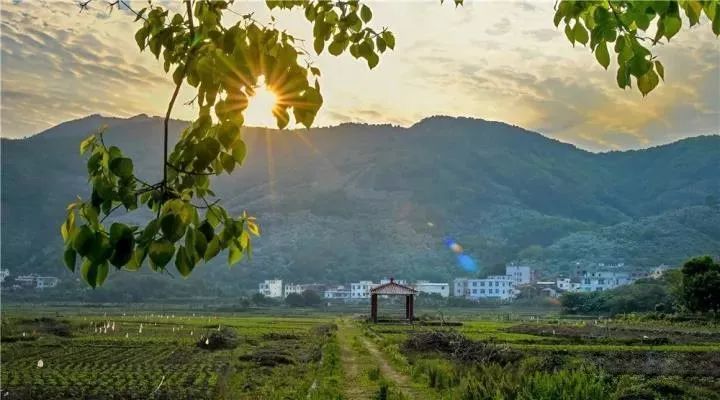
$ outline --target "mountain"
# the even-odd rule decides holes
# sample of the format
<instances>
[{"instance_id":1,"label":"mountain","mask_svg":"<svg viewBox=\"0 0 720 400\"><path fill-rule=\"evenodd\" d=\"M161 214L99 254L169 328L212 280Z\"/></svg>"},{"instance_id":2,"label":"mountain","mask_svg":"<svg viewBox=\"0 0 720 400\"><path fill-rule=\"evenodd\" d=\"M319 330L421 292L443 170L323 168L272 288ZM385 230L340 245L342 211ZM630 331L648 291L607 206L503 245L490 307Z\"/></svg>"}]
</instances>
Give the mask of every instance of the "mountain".
<instances>
[{"instance_id":1,"label":"mountain","mask_svg":"<svg viewBox=\"0 0 720 400\"><path fill-rule=\"evenodd\" d=\"M459 274L452 254L442 244L444 237L453 236L483 267L512 260L525 260L546 273L568 270L574 262L623 262L634 267L649 268L661 263L675 264L692 254L720 254L720 212L716 206L720 191L720 135L702 136L644 150L595 154L505 123L466 118L430 117L407 128L385 125L342 124L334 127L292 131L249 128L243 132L249 151L245 165L231 176L218 177L214 184L228 210L238 213L246 209L258 217L265 233L257 242L253 260L234 269L218 268L225 260L200 268L199 278L241 287L254 285L258 279L276 276L295 281L321 280L339 282L392 275L410 278L447 279ZM67 122L23 140L2 139L2 265L13 270L62 273L59 231L67 202L88 194L84 161L78 154L78 143L101 125L107 125L106 143L118 145L135 160L137 175L148 181L157 181L161 175L162 118L142 115L127 119L92 116ZM171 121L173 139L187 123ZM120 216L132 221L138 216Z\"/></svg>"}]
</instances>

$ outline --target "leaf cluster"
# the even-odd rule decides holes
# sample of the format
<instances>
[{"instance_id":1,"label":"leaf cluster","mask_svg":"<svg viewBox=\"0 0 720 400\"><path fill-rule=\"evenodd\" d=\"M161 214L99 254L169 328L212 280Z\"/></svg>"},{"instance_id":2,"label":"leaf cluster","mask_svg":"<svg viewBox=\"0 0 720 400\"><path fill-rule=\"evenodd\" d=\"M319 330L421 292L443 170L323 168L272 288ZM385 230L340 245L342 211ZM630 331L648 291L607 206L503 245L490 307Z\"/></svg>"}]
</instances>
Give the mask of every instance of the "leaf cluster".
<instances>
[{"instance_id":1,"label":"leaf cluster","mask_svg":"<svg viewBox=\"0 0 720 400\"><path fill-rule=\"evenodd\" d=\"M699 24L704 15L711 23L711 28L715 35L720 35L720 4L717 0L653 1L610 1L606 0L588 1L564 0L557 4L554 19L555 26L559 26L561 22L565 25L564 31L567 38L572 44L579 43L590 48L599 64L606 69L610 66L610 46L615 54L618 66L616 80L619 88L630 88L634 77L638 89L644 96L653 90L665 76L664 66L651 51L652 47L665 40L669 41L681 30L684 14L690 27ZM648 36L654 30L654 36Z\"/></svg>"},{"instance_id":2,"label":"leaf cluster","mask_svg":"<svg viewBox=\"0 0 720 400\"><path fill-rule=\"evenodd\" d=\"M240 217L234 217L215 200L211 185L211 176L231 173L243 163L248 150L240 132L244 122L243 114L259 85L264 84L278 99L272 110L279 128L285 128L293 117L295 122L310 127L323 102L319 84L320 70L303 58L309 56L295 36L255 21L252 14L244 15L234 24L223 24L223 15L232 5L233 1L187 0L185 13L175 13L154 3L134 13L141 26L135 33L135 40L141 52L147 50L163 63L165 72L171 73L176 88L169 104L165 122L165 150L163 180L152 185L136 177L133 161L118 148L104 145L102 130L85 139L80 146L80 152L88 157L87 166L92 195L88 200L79 199L68 206L66 219L60 229L65 243L64 261L72 272L80 262L80 275L92 288L101 285L108 275L110 265L132 271L140 269L146 260L154 271L164 271L173 258L177 271L186 278L199 263L211 260L224 250L228 251L228 262L231 266L252 253L251 236L259 236L260 230L255 218L243 211ZM364 58L371 69L378 64L380 53L395 46L395 37L387 29L377 32L366 25L372 18L371 8L356 1L337 3L322 1L266 1L269 9L303 7L307 20L313 24L314 48L319 55L327 43L330 54L339 55L347 50L356 58ZM186 128L172 151L168 154L167 123L180 87L186 83L195 90L199 116ZM121 207L130 212L142 207L150 210L154 216L143 226L114 222L109 227L102 224L108 216Z\"/></svg>"}]
</instances>

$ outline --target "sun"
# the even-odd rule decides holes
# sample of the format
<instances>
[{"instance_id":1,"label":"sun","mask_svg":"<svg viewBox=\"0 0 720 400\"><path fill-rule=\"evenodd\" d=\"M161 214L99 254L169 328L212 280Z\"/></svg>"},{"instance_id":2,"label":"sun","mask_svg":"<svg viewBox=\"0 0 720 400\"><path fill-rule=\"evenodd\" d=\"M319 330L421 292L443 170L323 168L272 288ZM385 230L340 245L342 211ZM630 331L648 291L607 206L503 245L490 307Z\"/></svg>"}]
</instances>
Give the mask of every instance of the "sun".
<instances>
[{"instance_id":1,"label":"sun","mask_svg":"<svg viewBox=\"0 0 720 400\"><path fill-rule=\"evenodd\" d=\"M248 106L244 113L244 117L245 125L249 126L270 127L276 126L276 121L272 111L279 101L277 95L266 86L263 77L258 78L258 84L255 88L255 94L248 99Z\"/></svg>"}]
</instances>

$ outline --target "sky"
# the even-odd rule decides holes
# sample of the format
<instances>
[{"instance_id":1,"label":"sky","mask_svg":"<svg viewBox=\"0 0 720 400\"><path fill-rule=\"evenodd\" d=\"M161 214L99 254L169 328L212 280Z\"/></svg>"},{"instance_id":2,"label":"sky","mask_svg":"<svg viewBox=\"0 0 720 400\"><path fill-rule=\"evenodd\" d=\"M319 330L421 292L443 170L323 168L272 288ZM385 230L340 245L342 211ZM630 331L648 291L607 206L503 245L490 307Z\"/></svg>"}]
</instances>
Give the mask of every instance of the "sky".
<instances>
[{"instance_id":1,"label":"sky","mask_svg":"<svg viewBox=\"0 0 720 400\"><path fill-rule=\"evenodd\" d=\"M392 29L398 41L395 50L384 54L378 66L370 72L364 62L347 55L336 57L324 53L311 59L322 71L321 84L325 102L315 121L319 127L347 122L384 123L408 126L431 115L463 116L508 122L592 151L643 148L695 135L720 133L720 40L713 35L706 19L697 27L682 30L671 42L657 46L655 52L665 65L666 81L644 99L636 89L623 91L615 85L615 63L606 72L586 47L570 45L563 33L552 24L554 1L467 1L463 7L454 7L451 1L369 1L373 14L372 27ZM1 136L15 138L36 134L59 123L93 114L128 117L140 114L163 115L173 88L171 78L150 52L139 52L132 35L139 26L125 10L108 13L105 1L95 0L88 12L79 13L76 1L0 0L2 22L1 43ZM300 12L272 11L278 26L301 38L311 39L311 28ZM232 10L242 15L253 11L257 20L269 20L270 14L263 2L237 1ZM198 109L182 104L194 97L191 90L182 90L173 117L190 121ZM269 110L262 109L247 117L248 124L274 126ZM130 0L133 7L142 8L145 0ZM176 9L177 2L161 1ZM238 17L229 12L228 23Z\"/></svg>"}]
</instances>

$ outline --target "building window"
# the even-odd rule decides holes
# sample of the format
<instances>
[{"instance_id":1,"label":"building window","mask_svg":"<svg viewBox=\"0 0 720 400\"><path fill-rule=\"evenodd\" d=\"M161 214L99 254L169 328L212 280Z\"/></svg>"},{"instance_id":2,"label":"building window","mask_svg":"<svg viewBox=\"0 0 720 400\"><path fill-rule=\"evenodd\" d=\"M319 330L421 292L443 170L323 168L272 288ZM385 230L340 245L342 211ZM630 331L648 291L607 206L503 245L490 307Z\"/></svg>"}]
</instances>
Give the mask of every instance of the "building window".
<instances>
[{"instance_id":1,"label":"building window","mask_svg":"<svg viewBox=\"0 0 720 400\"><path fill-rule=\"evenodd\" d=\"M495 289L495 293L498 294L499 293L499 289Z\"/></svg>"},{"instance_id":2,"label":"building window","mask_svg":"<svg viewBox=\"0 0 720 400\"><path fill-rule=\"evenodd\" d=\"M477 282L473 282L472 286L475 287L477 286Z\"/></svg>"},{"instance_id":3,"label":"building window","mask_svg":"<svg viewBox=\"0 0 720 400\"><path fill-rule=\"evenodd\" d=\"M496 281L495 284L496 288L497 287L499 286L499 282ZM497 291L496 292L497 294Z\"/></svg>"},{"instance_id":4,"label":"building window","mask_svg":"<svg viewBox=\"0 0 720 400\"><path fill-rule=\"evenodd\" d=\"M485 290L484 289L480 289L480 293L483 294L485 293Z\"/></svg>"},{"instance_id":5,"label":"building window","mask_svg":"<svg viewBox=\"0 0 720 400\"><path fill-rule=\"evenodd\" d=\"M472 292L473 294L477 294L477 289L473 289Z\"/></svg>"}]
</instances>

